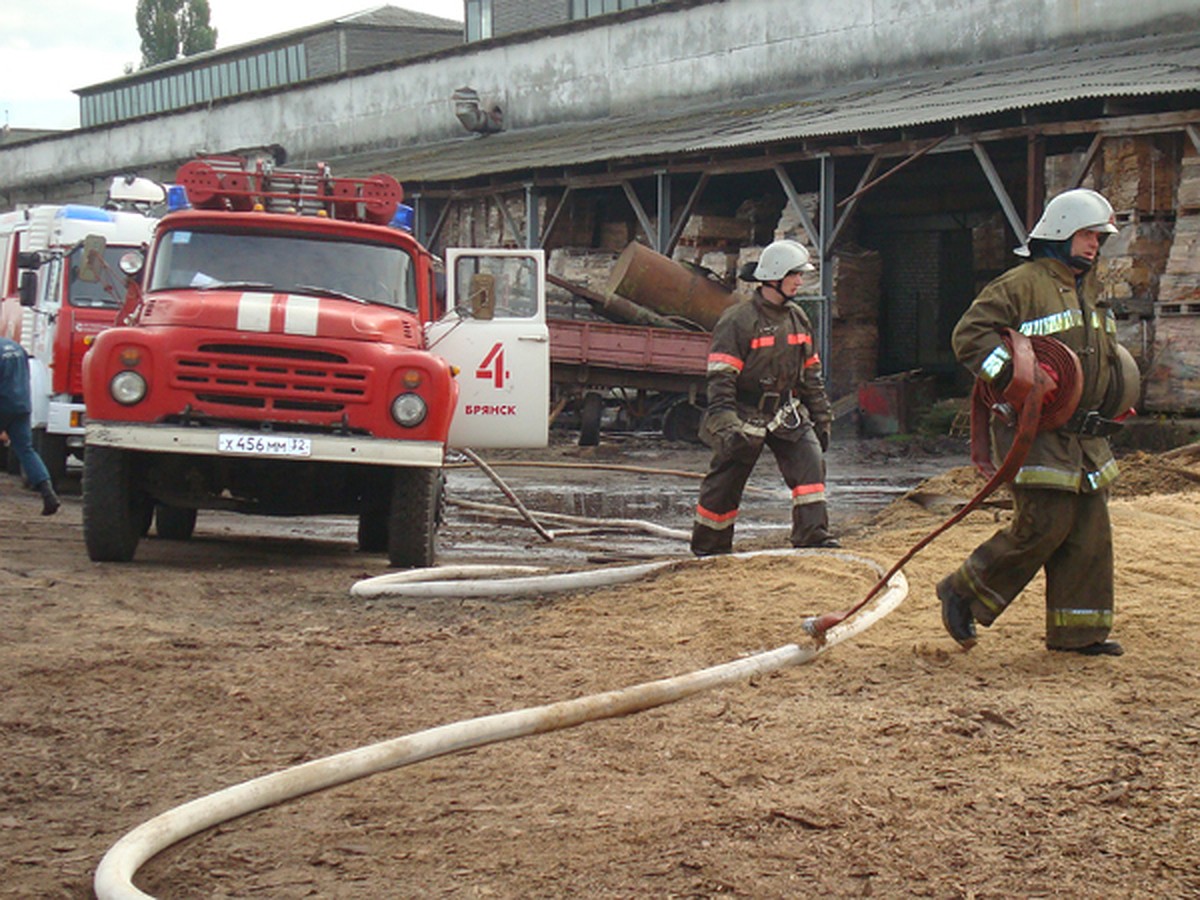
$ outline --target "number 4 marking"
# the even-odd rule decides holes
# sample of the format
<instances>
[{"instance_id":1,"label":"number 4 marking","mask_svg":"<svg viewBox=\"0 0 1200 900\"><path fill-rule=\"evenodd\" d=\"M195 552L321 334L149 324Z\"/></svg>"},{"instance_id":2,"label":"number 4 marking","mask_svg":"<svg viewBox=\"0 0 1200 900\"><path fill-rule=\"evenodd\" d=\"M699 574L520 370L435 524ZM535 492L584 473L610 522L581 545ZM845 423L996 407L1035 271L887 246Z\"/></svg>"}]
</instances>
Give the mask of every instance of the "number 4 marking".
<instances>
[{"instance_id":1,"label":"number 4 marking","mask_svg":"<svg viewBox=\"0 0 1200 900\"><path fill-rule=\"evenodd\" d=\"M477 369L475 378L484 379L492 379L495 387L499 389L504 387L504 381L507 374L504 368L504 354L502 342L497 342L488 353Z\"/></svg>"}]
</instances>

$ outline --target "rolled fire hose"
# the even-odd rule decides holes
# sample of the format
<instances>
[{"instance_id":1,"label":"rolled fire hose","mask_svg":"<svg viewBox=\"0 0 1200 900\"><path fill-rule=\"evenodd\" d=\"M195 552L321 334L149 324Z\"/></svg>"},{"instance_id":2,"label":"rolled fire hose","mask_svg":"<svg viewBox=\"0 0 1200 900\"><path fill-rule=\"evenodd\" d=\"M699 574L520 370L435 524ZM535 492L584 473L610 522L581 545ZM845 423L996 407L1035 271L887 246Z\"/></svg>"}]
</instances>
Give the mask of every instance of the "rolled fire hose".
<instances>
[{"instance_id":1,"label":"rolled fire hose","mask_svg":"<svg viewBox=\"0 0 1200 900\"><path fill-rule=\"evenodd\" d=\"M1081 397L1083 381L1080 361L1073 351L1057 339L1041 336L1026 336L1012 329L1004 329L1002 338L1012 357L1012 376L1002 395L997 395L990 383L976 379L972 398L971 419L972 461L989 480L969 502L910 548L857 604L846 609L806 619L801 627L820 642L828 630L852 616L870 601L885 583L922 549L977 507L1001 484L1011 481L1025 460L1034 439L1039 432L1061 428L1075 411ZM994 413L1015 415L1016 429L1013 442L998 470L991 461L990 418ZM1042 368L1043 364L1054 372L1054 383Z\"/></svg>"},{"instance_id":2,"label":"rolled fire hose","mask_svg":"<svg viewBox=\"0 0 1200 900\"><path fill-rule=\"evenodd\" d=\"M172 844L229 820L295 798L395 768L489 744L569 728L592 721L629 715L690 697L697 693L788 667L808 663L829 648L865 630L899 606L907 594L907 581L898 570L886 579L887 587L870 606L859 604L858 615L825 631L819 644L788 645L687 674L551 704L455 722L319 759L235 785L173 808L140 825L118 840L101 859L92 884L99 900L153 900L133 884L133 877L144 863ZM863 564L878 572L883 568L869 559L838 551L772 550L733 554L733 559L777 555L821 555ZM460 576L473 573L463 567L454 572ZM647 571L647 565L626 568Z\"/></svg>"}]
</instances>

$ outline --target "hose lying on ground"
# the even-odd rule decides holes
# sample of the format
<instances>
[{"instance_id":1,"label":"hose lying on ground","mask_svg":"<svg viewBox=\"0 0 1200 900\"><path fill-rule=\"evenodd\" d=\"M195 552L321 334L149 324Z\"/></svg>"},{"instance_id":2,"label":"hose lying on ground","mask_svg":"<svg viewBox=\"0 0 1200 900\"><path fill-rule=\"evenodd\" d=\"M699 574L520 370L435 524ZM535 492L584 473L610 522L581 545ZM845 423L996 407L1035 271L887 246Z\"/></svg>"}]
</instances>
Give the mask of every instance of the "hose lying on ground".
<instances>
[{"instance_id":1,"label":"hose lying on ground","mask_svg":"<svg viewBox=\"0 0 1200 900\"><path fill-rule=\"evenodd\" d=\"M585 517L559 513L543 512L536 514L543 522L585 526L595 529L614 531L643 532L655 536L688 541L691 536L690 531L672 528L643 520L627 519ZM506 507L496 504L488 504L475 501L447 498L447 504L464 510L500 518L512 518ZM560 529L548 532L552 539L564 534Z\"/></svg>"},{"instance_id":2,"label":"hose lying on ground","mask_svg":"<svg viewBox=\"0 0 1200 900\"><path fill-rule=\"evenodd\" d=\"M887 588L854 617L828 629L821 644L789 645L688 674L542 706L459 721L313 761L235 785L164 812L126 834L106 852L95 873L93 887L99 900L147 900L151 897L133 885L133 877L145 862L176 842L227 821L291 799L405 765L501 741L573 727L591 721L628 715L684 699L697 693L812 660L831 647L867 629L900 605L907 594L907 581L899 571L889 579ZM821 555L863 564L880 573L883 568L873 561L844 552L800 550L733 554L733 559L770 555ZM556 577L535 575L531 581ZM420 582L409 578L410 587Z\"/></svg>"}]
</instances>

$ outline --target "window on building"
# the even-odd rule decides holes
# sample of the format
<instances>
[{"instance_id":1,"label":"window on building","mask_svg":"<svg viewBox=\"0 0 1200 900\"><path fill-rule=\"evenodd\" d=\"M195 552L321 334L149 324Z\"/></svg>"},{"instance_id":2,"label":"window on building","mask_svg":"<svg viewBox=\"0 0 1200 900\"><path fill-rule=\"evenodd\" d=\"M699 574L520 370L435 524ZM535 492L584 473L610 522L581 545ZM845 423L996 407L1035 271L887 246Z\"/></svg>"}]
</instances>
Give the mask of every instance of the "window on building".
<instances>
[{"instance_id":1,"label":"window on building","mask_svg":"<svg viewBox=\"0 0 1200 900\"><path fill-rule=\"evenodd\" d=\"M466 41L470 42L490 38L493 34L492 0L466 0L465 7L465 31Z\"/></svg>"},{"instance_id":2,"label":"window on building","mask_svg":"<svg viewBox=\"0 0 1200 900\"><path fill-rule=\"evenodd\" d=\"M658 0L571 0L570 7L570 15L573 20L584 19L609 13L621 11L650 5Z\"/></svg>"}]
</instances>

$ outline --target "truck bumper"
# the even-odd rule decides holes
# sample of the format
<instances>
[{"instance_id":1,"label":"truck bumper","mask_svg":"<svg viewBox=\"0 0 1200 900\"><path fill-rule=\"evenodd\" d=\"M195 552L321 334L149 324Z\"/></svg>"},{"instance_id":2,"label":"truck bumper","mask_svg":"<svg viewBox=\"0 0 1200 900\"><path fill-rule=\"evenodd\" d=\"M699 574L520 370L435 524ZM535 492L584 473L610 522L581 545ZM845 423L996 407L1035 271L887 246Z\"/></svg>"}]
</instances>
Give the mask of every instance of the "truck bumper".
<instances>
[{"instance_id":1,"label":"truck bumper","mask_svg":"<svg viewBox=\"0 0 1200 900\"><path fill-rule=\"evenodd\" d=\"M47 414L46 431L55 434L63 434L82 438L85 432L85 408L83 404L51 399L47 407Z\"/></svg>"},{"instance_id":2,"label":"truck bumper","mask_svg":"<svg viewBox=\"0 0 1200 900\"><path fill-rule=\"evenodd\" d=\"M368 437L245 431L165 425L148 425L89 421L86 426L86 444L150 452L265 459L297 460L395 466L441 467L444 457L444 445L434 441L403 441ZM233 445L246 449L229 449ZM246 438L234 442L231 438Z\"/></svg>"}]
</instances>

